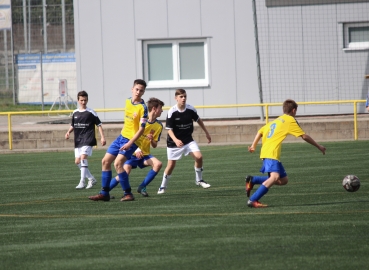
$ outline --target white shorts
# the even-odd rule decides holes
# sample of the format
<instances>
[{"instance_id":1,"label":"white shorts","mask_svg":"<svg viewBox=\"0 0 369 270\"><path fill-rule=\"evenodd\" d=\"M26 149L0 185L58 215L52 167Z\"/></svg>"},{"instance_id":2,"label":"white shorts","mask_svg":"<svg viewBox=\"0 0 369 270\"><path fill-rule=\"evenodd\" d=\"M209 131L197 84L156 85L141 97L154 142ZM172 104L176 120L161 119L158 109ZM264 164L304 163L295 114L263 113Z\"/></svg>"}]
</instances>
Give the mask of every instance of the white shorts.
<instances>
[{"instance_id":1,"label":"white shorts","mask_svg":"<svg viewBox=\"0 0 369 270\"><path fill-rule=\"evenodd\" d=\"M193 141L189 143L180 148L176 147L177 148L167 148L167 156L168 160L177 160L181 159L182 155L183 155L187 156L189 153L194 152L200 152L200 150L196 142L194 141Z\"/></svg>"},{"instance_id":2,"label":"white shorts","mask_svg":"<svg viewBox=\"0 0 369 270\"><path fill-rule=\"evenodd\" d=\"M79 158L81 155L85 155L90 156L92 155L92 146L82 146L84 147L76 148L75 149L75 158Z\"/></svg>"}]
</instances>

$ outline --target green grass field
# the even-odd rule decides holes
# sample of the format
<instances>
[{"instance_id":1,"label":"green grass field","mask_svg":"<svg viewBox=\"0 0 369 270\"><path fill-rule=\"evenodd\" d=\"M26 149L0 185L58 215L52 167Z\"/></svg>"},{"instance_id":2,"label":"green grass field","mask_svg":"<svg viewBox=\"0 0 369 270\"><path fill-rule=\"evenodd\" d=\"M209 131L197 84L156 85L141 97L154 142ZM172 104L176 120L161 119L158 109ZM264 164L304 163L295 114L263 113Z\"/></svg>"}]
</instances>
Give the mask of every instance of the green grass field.
<instances>
[{"instance_id":1,"label":"green grass field","mask_svg":"<svg viewBox=\"0 0 369 270\"><path fill-rule=\"evenodd\" d=\"M163 169L147 189L151 197L145 198L135 192L136 200L132 202L120 202L118 198L107 202L96 202L88 200L88 196L98 194L100 184L89 190L74 190L79 181L79 171L74 164L74 152L14 154L0 155L1 173L0 222L1 239L0 252L0 269L367 269L369 262L369 196L367 179L369 146L367 141L325 143L327 150L325 157L314 147L306 143L288 143L283 146L282 161L290 179L289 185L281 187L274 186L261 201L270 207L263 209L251 209L246 206L245 185L244 179L246 174L258 174L261 163L257 155L246 152L246 146L211 146L201 147L204 158L204 179L212 185L210 189L205 190L194 185L193 159L187 157L178 162L165 194L159 195L155 194L161 182ZM355 193L346 192L340 183L346 174L356 174L361 180L361 188ZM95 150L89 161L90 171L99 179L103 151ZM136 169L131 174L130 180L134 191L148 171ZM166 163L166 149L154 149L153 154ZM122 193L120 185L110 194L120 198Z\"/></svg>"}]
</instances>

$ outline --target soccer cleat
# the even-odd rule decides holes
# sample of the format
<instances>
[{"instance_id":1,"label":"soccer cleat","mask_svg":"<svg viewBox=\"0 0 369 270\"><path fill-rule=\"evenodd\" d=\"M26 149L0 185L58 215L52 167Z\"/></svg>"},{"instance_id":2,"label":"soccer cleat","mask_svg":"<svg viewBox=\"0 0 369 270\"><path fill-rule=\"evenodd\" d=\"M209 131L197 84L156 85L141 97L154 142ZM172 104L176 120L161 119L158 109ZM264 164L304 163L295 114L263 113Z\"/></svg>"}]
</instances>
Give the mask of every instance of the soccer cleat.
<instances>
[{"instance_id":1,"label":"soccer cleat","mask_svg":"<svg viewBox=\"0 0 369 270\"><path fill-rule=\"evenodd\" d=\"M258 201L254 201L248 200L247 205L249 206L247 207L256 208L264 208L268 206L265 204L263 204Z\"/></svg>"},{"instance_id":2,"label":"soccer cleat","mask_svg":"<svg viewBox=\"0 0 369 270\"><path fill-rule=\"evenodd\" d=\"M120 201L122 202L127 201L133 201L134 199L134 198L133 194L125 194L121 199Z\"/></svg>"},{"instance_id":3,"label":"soccer cleat","mask_svg":"<svg viewBox=\"0 0 369 270\"><path fill-rule=\"evenodd\" d=\"M86 187L86 189L89 189L93 187L97 182L95 178L90 178Z\"/></svg>"},{"instance_id":4,"label":"soccer cleat","mask_svg":"<svg viewBox=\"0 0 369 270\"><path fill-rule=\"evenodd\" d=\"M99 195L90 196L89 199L95 201L100 201L98 200L106 201L110 201L110 196L106 196L102 194L97 194Z\"/></svg>"},{"instance_id":5,"label":"soccer cleat","mask_svg":"<svg viewBox=\"0 0 369 270\"><path fill-rule=\"evenodd\" d=\"M245 180L246 182L246 191L247 197L250 197L250 193L254 186L254 184L252 182L253 176L249 175L247 175Z\"/></svg>"},{"instance_id":6,"label":"soccer cleat","mask_svg":"<svg viewBox=\"0 0 369 270\"><path fill-rule=\"evenodd\" d=\"M76 189L84 189L85 187L85 183L81 181L76 187Z\"/></svg>"},{"instance_id":7,"label":"soccer cleat","mask_svg":"<svg viewBox=\"0 0 369 270\"><path fill-rule=\"evenodd\" d=\"M160 187L157 193L158 194L164 194L165 193L165 189L167 188L163 187Z\"/></svg>"},{"instance_id":8,"label":"soccer cleat","mask_svg":"<svg viewBox=\"0 0 369 270\"><path fill-rule=\"evenodd\" d=\"M139 186L137 189L137 192L141 194L142 196L147 197L149 196L146 190L146 187Z\"/></svg>"},{"instance_id":9,"label":"soccer cleat","mask_svg":"<svg viewBox=\"0 0 369 270\"><path fill-rule=\"evenodd\" d=\"M211 185L207 183L203 180L199 180L201 181L196 181L196 185L199 186L203 187L205 189L209 188L210 186L211 188Z\"/></svg>"}]
</instances>

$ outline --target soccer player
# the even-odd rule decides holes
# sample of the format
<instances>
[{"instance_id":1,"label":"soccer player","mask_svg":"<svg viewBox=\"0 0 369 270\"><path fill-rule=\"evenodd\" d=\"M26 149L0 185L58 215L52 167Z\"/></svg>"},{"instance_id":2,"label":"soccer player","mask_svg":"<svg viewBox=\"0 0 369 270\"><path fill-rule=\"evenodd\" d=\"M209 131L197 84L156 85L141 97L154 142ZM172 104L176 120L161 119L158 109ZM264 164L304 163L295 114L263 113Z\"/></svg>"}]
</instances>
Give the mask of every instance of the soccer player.
<instances>
[{"instance_id":1,"label":"soccer player","mask_svg":"<svg viewBox=\"0 0 369 270\"><path fill-rule=\"evenodd\" d=\"M263 161L263 165L259 172L268 173L268 176L246 176L246 192L249 199L247 204L249 207L260 208L266 207L268 206L259 202L260 198L264 196L274 184L279 185L286 185L288 182L287 174L280 160L281 150L283 140L290 134L296 137L300 137L320 150L324 156L326 148L319 144L302 130L295 118L298 106L294 100L288 99L283 102L283 115L263 126L257 133L251 146L248 147L248 151L253 154L259 141L262 137L262 145L260 157ZM260 186L250 198L250 192L255 184L260 184Z\"/></svg>"},{"instance_id":2,"label":"soccer player","mask_svg":"<svg viewBox=\"0 0 369 270\"><path fill-rule=\"evenodd\" d=\"M81 178L79 183L76 187L76 189L89 189L93 187L97 182L93 175L91 173L88 168L88 156L92 156L92 147L97 145L95 130L95 125L97 126L100 134L100 142L103 147L106 143L101 122L95 111L87 107L88 99L88 95L86 91L80 91L77 95L77 99L79 104L79 108L73 111L72 119L70 127L65 135L65 139L70 139L70 133L74 131L75 160L75 164L80 168ZM88 182L87 187L85 183L85 178L88 178Z\"/></svg>"},{"instance_id":3,"label":"soccer player","mask_svg":"<svg viewBox=\"0 0 369 270\"><path fill-rule=\"evenodd\" d=\"M148 112L148 118L144 133L141 136L136 142L140 146L131 157L130 159L126 161L124 165L124 169L127 173L129 175L133 167L133 169L138 167L142 169L150 165L152 168L148 173L145 178L142 182L138 187L137 192L143 196L148 198L148 194L146 188L159 172L162 166L162 162L157 159L157 158L150 154L150 147L156 148L160 139L163 128L162 124L157 118L161 116L162 110L164 103L160 100L156 98L150 98L147 103ZM119 182L119 177L117 176L111 180L110 187L111 191Z\"/></svg>"},{"instance_id":4,"label":"soccer player","mask_svg":"<svg viewBox=\"0 0 369 270\"><path fill-rule=\"evenodd\" d=\"M133 201L134 197L132 193L127 172L123 168L124 163L129 159L138 147L135 143L138 138L143 134L147 120L147 108L143 99L141 98L145 92L146 86L146 81L139 79L134 81L132 89L132 97L127 99L125 103L125 112L124 125L120 134L110 145L102 161L102 189L98 195L88 197L91 200L97 201L101 200L109 202L110 198L109 192L112 175L111 165L114 161L114 166L119 177L120 183L124 192L124 194L121 201Z\"/></svg>"},{"instance_id":5,"label":"soccer player","mask_svg":"<svg viewBox=\"0 0 369 270\"><path fill-rule=\"evenodd\" d=\"M203 158L200 150L196 142L193 138L192 135L194 129L193 125L193 121L197 122L204 131L209 144L211 141L211 137L206 128L203 122L198 115L196 110L193 106L186 104L187 96L185 89L177 89L175 93L175 99L177 104L171 108L168 112L166 120L166 129L168 130L167 143L167 154L168 162L163 177L161 185L158 191L158 194L164 194L167 187L168 182L175 167L177 160L181 159L182 155L191 155L195 161L194 167L196 180L195 182L197 186L200 186L206 189L211 185L203 180Z\"/></svg>"}]
</instances>

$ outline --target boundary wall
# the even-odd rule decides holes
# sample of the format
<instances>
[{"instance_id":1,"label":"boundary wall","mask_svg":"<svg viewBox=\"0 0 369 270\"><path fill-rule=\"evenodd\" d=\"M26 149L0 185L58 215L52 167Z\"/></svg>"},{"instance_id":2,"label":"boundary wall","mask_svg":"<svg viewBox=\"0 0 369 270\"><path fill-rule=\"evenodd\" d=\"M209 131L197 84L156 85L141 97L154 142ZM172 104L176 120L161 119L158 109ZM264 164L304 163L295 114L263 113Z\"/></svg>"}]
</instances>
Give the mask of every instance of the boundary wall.
<instances>
[{"instance_id":1,"label":"boundary wall","mask_svg":"<svg viewBox=\"0 0 369 270\"><path fill-rule=\"evenodd\" d=\"M12 153L40 151L70 151L74 148L73 143L73 132L70 140L65 140L64 136L69 126L69 119L65 119L65 124L55 124L43 123L16 125L13 131L12 150L9 150L8 133L5 129L0 130L0 153ZM311 136L318 142L331 141L344 141L355 140L353 115L345 115L347 116L301 117L296 117L304 131ZM260 120L215 120L217 121L203 120L212 138L212 143L209 145L242 145L246 148L253 140L258 129L266 123ZM102 147L98 144L97 149L105 149L120 133L124 123L103 124L104 132L107 142L107 146ZM358 140L369 140L369 115L358 115L357 125L358 129ZM195 123L194 138L200 145L207 145L207 141L203 130ZM158 147L166 147L166 139L167 133L164 128ZM292 136L288 136L284 142L303 142L302 138L296 138Z\"/></svg>"},{"instance_id":2,"label":"boundary wall","mask_svg":"<svg viewBox=\"0 0 369 270\"><path fill-rule=\"evenodd\" d=\"M7 125L3 122L0 128L0 153L15 150L52 150L50 149L66 150L73 149L73 139L65 140L64 136L69 126L70 121L67 115L71 115L72 110L58 111L6 112L0 113L0 120L4 120L7 114ZM296 117L304 131L318 141L356 140L369 138L369 118L364 114L357 114L357 104L367 102L364 100L347 100L343 101L315 102L298 102L299 105L334 104L353 104L353 115L348 115L314 116L309 117L296 115ZM257 131L261 126L273 119L269 114L269 108L272 106L281 106L283 103L271 103L267 104L252 104L230 105L206 106L194 106L198 109L219 109L239 107L263 107L265 115L265 121L259 120L236 120L232 119L214 120L203 119L212 138L212 144L248 144L252 142ZM12 116L26 115L29 116L46 115L46 113L51 114L64 115L65 119L64 124L50 124L37 122L27 125L12 125ZM108 145L119 135L124 123L116 123L114 124L103 124L104 132ZM201 128L195 123L194 138L199 144L206 144L207 140ZM95 112L109 112L124 111L124 109L96 109ZM162 134L162 139L158 146L165 146L166 134L165 128ZM286 138L286 142L302 140L299 138L294 138L290 136ZM170 107L164 107L163 110L168 110Z\"/></svg>"}]
</instances>

